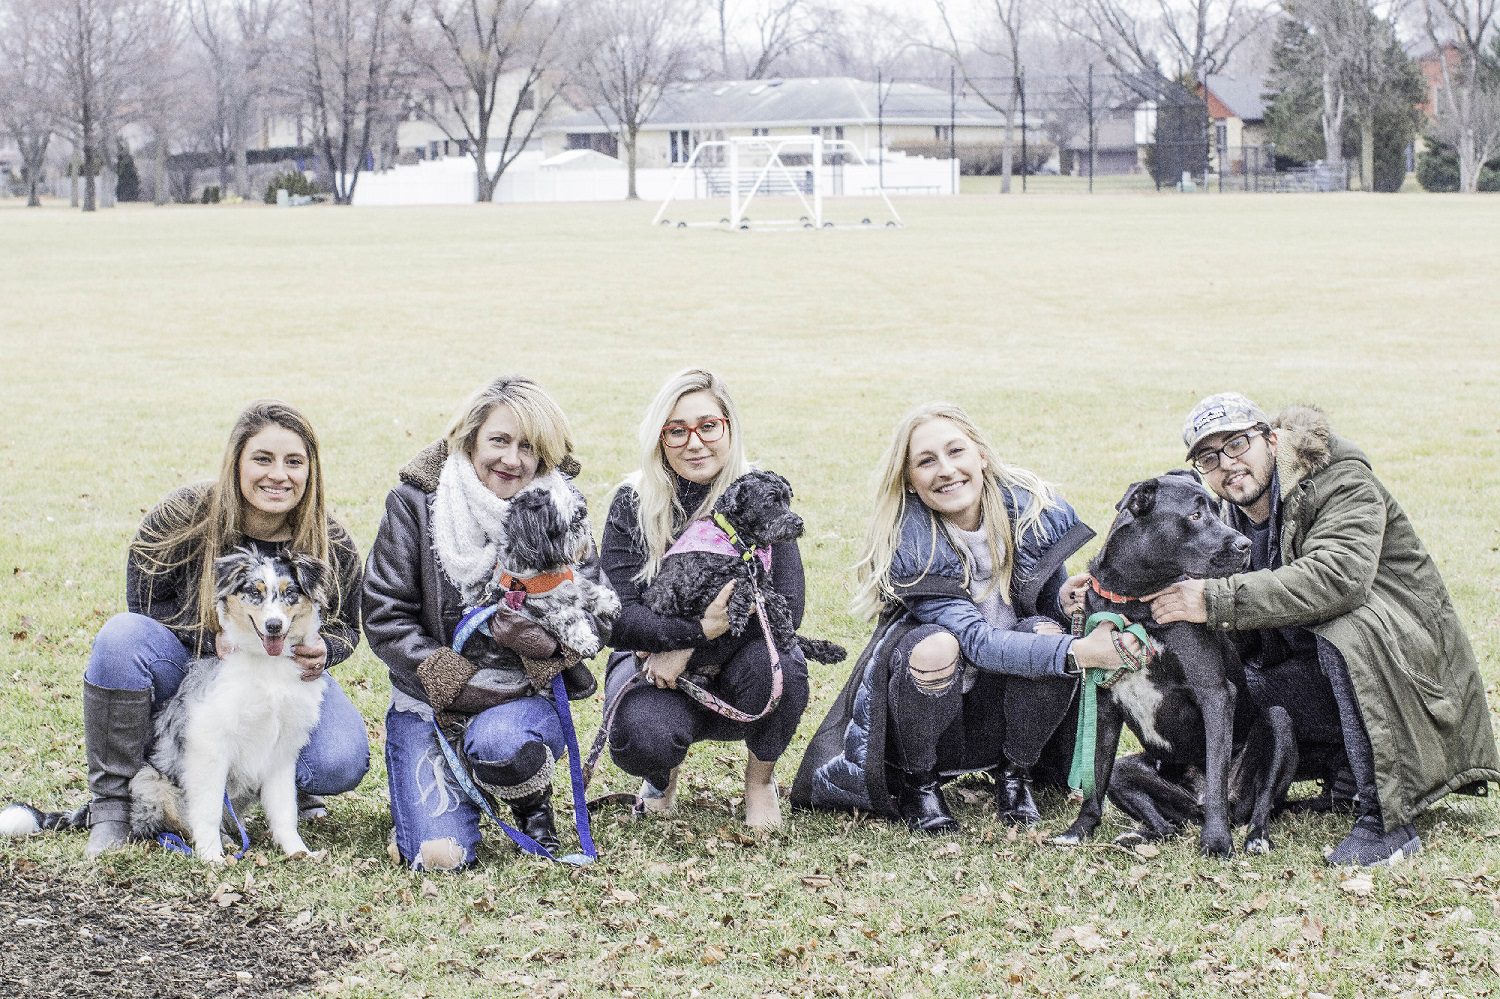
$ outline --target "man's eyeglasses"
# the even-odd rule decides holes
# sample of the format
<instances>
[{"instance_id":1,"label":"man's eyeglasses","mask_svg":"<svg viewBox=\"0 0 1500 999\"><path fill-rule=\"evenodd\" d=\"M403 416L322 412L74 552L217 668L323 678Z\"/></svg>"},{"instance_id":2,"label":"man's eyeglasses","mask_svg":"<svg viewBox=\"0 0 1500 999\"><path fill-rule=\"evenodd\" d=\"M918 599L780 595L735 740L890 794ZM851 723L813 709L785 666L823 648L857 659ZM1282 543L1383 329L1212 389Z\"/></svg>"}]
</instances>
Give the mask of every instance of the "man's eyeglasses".
<instances>
[{"instance_id":1,"label":"man's eyeglasses","mask_svg":"<svg viewBox=\"0 0 1500 999\"><path fill-rule=\"evenodd\" d=\"M1262 436L1261 430L1254 430L1229 438L1219 448L1200 451L1191 458L1191 464L1199 473L1208 474L1218 469L1222 457L1237 458L1244 454L1249 448L1253 439Z\"/></svg>"},{"instance_id":2,"label":"man's eyeglasses","mask_svg":"<svg viewBox=\"0 0 1500 999\"><path fill-rule=\"evenodd\" d=\"M728 417L710 417L701 420L694 424L670 424L663 427L660 433L660 440L665 447L674 449L686 446L691 436L695 433L703 444L710 444L718 441L723 437L729 425Z\"/></svg>"}]
</instances>

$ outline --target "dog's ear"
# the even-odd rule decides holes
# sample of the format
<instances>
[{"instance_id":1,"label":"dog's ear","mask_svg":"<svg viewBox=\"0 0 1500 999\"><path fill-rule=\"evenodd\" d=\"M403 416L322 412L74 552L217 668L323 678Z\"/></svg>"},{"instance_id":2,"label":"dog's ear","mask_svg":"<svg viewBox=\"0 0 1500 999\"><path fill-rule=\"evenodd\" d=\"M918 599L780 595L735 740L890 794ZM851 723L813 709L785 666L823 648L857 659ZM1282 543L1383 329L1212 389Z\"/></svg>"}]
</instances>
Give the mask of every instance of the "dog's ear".
<instances>
[{"instance_id":1,"label":"dog's ear","mask_svg":"<svg viewBox=\"0 0 1500 999\"><path fill-rule=\"evenodd\" d=\"M247 548L239 547L214 560L216 599L221 600L238 590L244 585L247 575L259 562L259 556Z\"/></svg>"},{"instance_id":2,"label":"dog's ear","mask_svg":"<svg viewBox=\"0 0 1500 999\"><path fill-rule=\"evenodd\" d=\"M1159 482L1153 479L1133 484L1121 502L1121 508L1137 518L1147 516L1155 507Z\"/></svg>"},{"instance_id":3,"label":"dog's ear","mask_svg":"<svg viewBox=\"0 0 1500 999\"><path fill-rule=\"evenodd\" d=\"M321 607L327 606L327 586L331 572L326 562L311 555L300 552L290 552L287 557L292 578L300 590Z\"/></svg>"},{"instance_id":4,"label":"dog's ear","mask_svg":"<svg viewBox=\"0 0 1500 999\"><path fill-rule=\"evenodd\" d=\"M790 482L782 476L776 473L767 473L786 490L786 494L789 499L795 495Z\"/></svg>"}]
</instances>

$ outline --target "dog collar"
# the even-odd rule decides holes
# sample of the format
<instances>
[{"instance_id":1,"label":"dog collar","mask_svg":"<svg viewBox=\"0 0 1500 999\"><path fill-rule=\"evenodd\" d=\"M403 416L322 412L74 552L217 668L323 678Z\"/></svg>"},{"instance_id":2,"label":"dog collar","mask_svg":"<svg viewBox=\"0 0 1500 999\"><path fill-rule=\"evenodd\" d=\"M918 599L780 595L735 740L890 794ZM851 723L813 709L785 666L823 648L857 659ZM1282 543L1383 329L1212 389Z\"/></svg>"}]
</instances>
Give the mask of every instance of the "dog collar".
<instances>
[{"instance_id":1,"label":"dog collar","mask_svg":"<svg viewBox=\"0 0 1500 999\"><path fill-rule=\"evenodd\" d=\"M713 521L724 533L729 541L740 554L741 559L748 562L755 556L755 549L745 545L741 541L732 523L721 512L713 512Z\"/></svg>"},{"instance_id":2,"label":"dog collar","mask_svg":"<svg viewBox=\"0 0 1500 999\"><path fill-rule=\"evenodd\" d=\"M561 571L541 574L529 577L519 577L507 572L501 574L498 581L501 588L508 592L519 592L529 595L538 595L546 593L575 578L571 567Z\"/></svg>"},{"instance_id":3,"label":"dog collar","mask_svg":"<svg viewBox=\"0 0 1500 999\"><path fill-rule=\"evenodd\" d=\"M1129 603L1138 600L1136 598L1116 593L1105 589L1101 586L1096 578L1090 575L1089 580L1090 587L1101 597L1106 600L1115 603Z\"/></svg>"}]
</instances>

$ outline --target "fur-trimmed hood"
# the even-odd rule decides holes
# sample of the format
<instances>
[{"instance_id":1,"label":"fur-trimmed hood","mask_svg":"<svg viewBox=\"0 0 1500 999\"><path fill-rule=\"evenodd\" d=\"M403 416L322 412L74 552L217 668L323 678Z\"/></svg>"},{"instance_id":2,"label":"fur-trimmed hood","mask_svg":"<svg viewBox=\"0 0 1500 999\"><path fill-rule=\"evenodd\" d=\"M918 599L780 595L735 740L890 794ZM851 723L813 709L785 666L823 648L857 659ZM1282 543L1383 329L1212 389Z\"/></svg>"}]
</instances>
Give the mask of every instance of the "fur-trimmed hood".
<instances>
[{"instance_id":1,"label":"fur-trimmed hood","mask_svg":"<svg viewBox=\"0 0 1500 999\"><path fill-rule=\"evenodd\" d=\"M398 474L399 480L430 494L436 491L441 473L448 456L446 440L438 440L425 447L404 465ZM575 479L581 470L581 465L570 453L560 462L557 470L568 479Z\"/></svg>"},{"instance_id":2,"label":"fur-trimmed hood","mask_svg":"<svg viewBox=\"0 0 1500 999\"><path fill-rule=\"evenodd\" d=\"M1334 434L1326 416L1320 409L1307 405L1294 405L1283 409L1272 422L1272 429L1277 433L1276 464L1281 499L1285 500L1301 482L1341 460L1356 460L1369 467L1370 461L1358 447Z\"/></svg>"}]
</instances>

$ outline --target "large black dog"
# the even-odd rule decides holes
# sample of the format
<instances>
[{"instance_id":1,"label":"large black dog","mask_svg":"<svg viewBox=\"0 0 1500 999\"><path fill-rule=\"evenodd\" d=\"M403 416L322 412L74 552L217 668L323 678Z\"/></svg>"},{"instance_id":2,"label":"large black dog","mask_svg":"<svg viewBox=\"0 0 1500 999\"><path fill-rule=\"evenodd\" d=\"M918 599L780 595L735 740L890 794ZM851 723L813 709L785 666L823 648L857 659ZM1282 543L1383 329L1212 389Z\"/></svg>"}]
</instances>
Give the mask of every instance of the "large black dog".
<instances>
[{"instance_id":1,"label":"large black dog","mask_svg":"<svg viewBox=\"0 0 1500 999\"><path fill-rule=\"evenodd\" d=\"M797 644L808 659L826 663L843 661L847 651L834 643L798 636L785 598L770 587L770 570L759 556L750 554L802 536L804 521L791 510L792 489L786 480L773 472L756 470L734 479L715 504L713 512L732 528L734 536L710 525L691 525L689 531L705 530L718 533L717 544L721 550L711 550L705 545L666 554L660 571L643 593L642 601L657 614L699 619L727 582L736 581L728 606L731 635L742 635L756 606L754 596L757 588L763 597L767 626L778 650L785 653Z\"/></svg>"},{"instance_id":2,"label":"large black dog","mask_svg":"<svg viewBox=\"0 0 1500 999\"><path fill-rule=\"evenodd\" d=\"M1250 542L1219 519L1215 500L1190 471L1178 471L1132 485L1122 499L1105 544L1090 566L1094 585L1086 600L1085 612L1112 611L1144 625L1159 647L1145 670L1122 676L1099 696L1094 792L1070 828L1055 842L1075 844L1090 836L1100 821L1105 796L1142 825L1122 840L1158 839L1178 833L1184 825L1201 821L1200 851L1206 855L1226 857L1233 853L1231 825L1250 823L1244 849L1255 854L1271 850L1266 826L1283 801L1298 766L1290 718L1279 706L1260 714L1244 691L1243 668L1232 638L1195 623L1154 624L1149 606L1139 599L1185 578L1220 578L1247 568ZM1145 752L1115 761L1122 725L1129 725Z\"/></svg>"}]
</instances>

